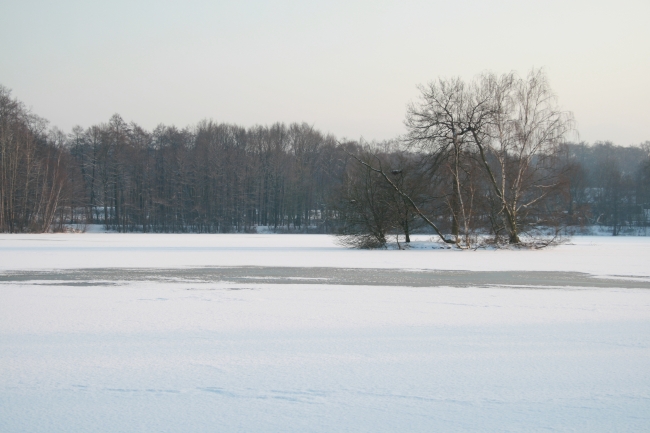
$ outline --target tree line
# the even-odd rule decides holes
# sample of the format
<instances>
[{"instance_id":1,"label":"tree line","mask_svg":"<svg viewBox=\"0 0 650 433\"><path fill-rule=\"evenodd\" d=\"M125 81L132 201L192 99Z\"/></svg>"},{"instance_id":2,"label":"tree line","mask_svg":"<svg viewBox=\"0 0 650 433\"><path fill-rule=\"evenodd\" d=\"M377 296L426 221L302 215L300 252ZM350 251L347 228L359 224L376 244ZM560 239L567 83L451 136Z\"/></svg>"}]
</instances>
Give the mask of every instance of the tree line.
<instances>
[{"instance_id":1,"label":"tree line","mask_svg":"<svg viewBox=\"0 0 650 433\"><path fill-rule=\"evenodd\" d=\"M627 233L650 234L650 140L638 146L625 147L617 146L610 142L598 142L592 145L584 143L566 143L567 158L570 162L568 196L568 202L566 206L567 224L574 227L591 226L600 226L610 231L612 235Z\"/></svg>"},{"instance_id":2,"label":"tree line","mask_svg":"<svg viewBox=\"0 0 650 433\"><path fill-rule=\"evenodd\" d=\"M260 126L247 129L238 126L204 121L192 128L181 129L161 125L150 133L134 124L127 124L116 114L107 124L92 127L86 130L75 128L68 146L80 186L76 209L83 209L85 221L102 224L119 231L168 232L246 232L258 226L270 226L274 229L304 231L318 223L321 231L327 230L327 193L337 168L336 141L306 124Z\"/></svg>"},{"instance_id":3,"label":"tree line","mask_svg":"<svg viewBox=\"0 0 650 433\"><path fill-rule=\"evenodd\" d=\"M650 143L635 147L619 147L611 143L579 144L568 142L573 126L572 115L559 109L542 71L533 71L527 76L485 74L472 81L442 79L421 87L421 99L409 106L405 121L407 132L403 137L379 143L340 140L307 124L244 127L205 120L185 129L163 125L149 131L114 114L107 122L84 129L76 126L68 135L56 128L47 129L47 122L32 113L5 88L0 86L0 232L40 232L64 230L71 224L100 224L120 232L197 232L201 233L254 232L262 225L272 231L339 233L343 242L356 247L382 247L393 234L408 244L411 233L430 232L445 242L463 247L474 246L479 235L489 234L493 242L518 244L532 237L556 233L569 227L604 226L615 235L634 229L645 230L650 220Z\"/></svg>"},{"instance_id":4,"label":"tree line","mask_svg":"<svg viewBox=\"0 0 650 433\"><path fill-rule=\"evenodd\" d=\"M0 232L38 232L63 229L64 225L73 223L104 224L107 228L123 232L247 232L258 226L267 226L279 230L332 232L328 196L341 170L340 150L335 139L306 124L259 126L248 128L206 121L185 129L161 125L151 132L114 114L108 122L85 129L76 126L69 135L57 129L45 130L46 121L30 113L19 101L12 99L7 89L2 88L0 103L0 160L2 168Z\"/></svg>"}]
</instances>

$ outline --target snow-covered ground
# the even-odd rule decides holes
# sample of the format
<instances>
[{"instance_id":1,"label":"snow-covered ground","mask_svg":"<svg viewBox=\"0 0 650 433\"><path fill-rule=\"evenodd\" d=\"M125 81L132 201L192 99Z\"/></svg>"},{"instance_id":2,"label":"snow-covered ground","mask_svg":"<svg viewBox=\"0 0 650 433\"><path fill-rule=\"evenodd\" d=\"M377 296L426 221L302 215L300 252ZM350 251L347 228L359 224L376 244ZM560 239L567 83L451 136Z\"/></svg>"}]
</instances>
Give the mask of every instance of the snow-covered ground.
<instances>
[{"instance_id":1,"label":"snow-covered ground","mask_svg":"<svg viewBox=\"0 0 650 433\"><path fill-rule=\"evenodd\" d=\"M621 287L617 279L647 282L650 277L650 238L574 237L570 244L539 251L349 250L337 245L331 237L318 235L176 235L98 234L0 235L0 297L0 432L282 432L581 431L647 431L650 417L650 289ZM126 268L188 268L230 266L365 268L430 270L582 272L609 278L612 287L521 287L516 285L411 287L379 284L344 285L303 278L296 284L278 284L256 277L241 281L172 278L126 277ZM92 268L115 268L112 277L80 280L29 278L33 270L87 269L84 275L93 275ZM15 278L12 272L21 270L27 278Z\"/></svg>"}]
</instances>

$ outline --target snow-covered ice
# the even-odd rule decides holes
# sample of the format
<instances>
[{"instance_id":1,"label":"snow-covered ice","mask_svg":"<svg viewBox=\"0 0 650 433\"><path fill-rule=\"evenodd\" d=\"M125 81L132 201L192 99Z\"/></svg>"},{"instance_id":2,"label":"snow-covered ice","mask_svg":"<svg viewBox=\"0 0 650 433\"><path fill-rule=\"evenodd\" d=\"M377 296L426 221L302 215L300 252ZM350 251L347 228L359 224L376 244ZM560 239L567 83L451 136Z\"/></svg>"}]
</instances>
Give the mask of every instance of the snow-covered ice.
<instances>
[{"instance_id":1,"label":"snow-covered ice","mask_svg":"<svg viewBox=\"0 0 650 433\"><path fill-rule=\"evenodd\" d=\"M610 274L650 276L650 243L647 237L573 237L569 244L548 249L521 251L504 250L492 251L459 251L415 249L406 251L394 250L351 250L337 245L335 238L327 235L223 234L137 234L91 233L87 234L0 235L0 270L17 269L54 269L119 267L160 268L202 266L296 266L307 267L425 269L490 271L507 270L571 271L602 275ZM432 236L417 236L418 239L430 239Z\"/></svg>"},{"instance_id":2,"label":"snow-covered ice","mask_svg":"<svg viewBox=\"0 0 650 433\"><path fill-rule=\"evenodd\" d=\"M18 271L112 268L119 274L125 268L190 269L194 267L233 266L367 268L430 270L582 272L608 278L612 287L519 287L512 285L481 287L426 287L330 284L324 279L283 284L259 277L234 281L184 278L98 278L90 284L63 279L6 279L0 282L0 431L5 432L214 432L300 432L561 431L648 431L650 411L650 289L621 287L620 278L646 282L650 276L650 238L574 238L570 244L542 251L350 250L337 246L331 237L316 235L194 235L70 234L66 235L0 235L0 275Z\"/></svg>"}]
</instances>

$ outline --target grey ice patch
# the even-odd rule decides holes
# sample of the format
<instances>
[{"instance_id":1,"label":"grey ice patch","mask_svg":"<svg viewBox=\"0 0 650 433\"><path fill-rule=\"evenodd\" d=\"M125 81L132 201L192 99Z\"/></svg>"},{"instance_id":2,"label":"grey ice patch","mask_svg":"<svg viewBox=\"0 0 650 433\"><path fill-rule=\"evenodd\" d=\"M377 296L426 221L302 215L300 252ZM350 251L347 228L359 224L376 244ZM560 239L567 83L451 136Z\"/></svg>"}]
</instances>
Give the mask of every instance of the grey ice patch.
<instances>
[{"instance_id":1,"label":"grey ice patch","mask_svg":"<svg viewBox=\"0 0 650 433\"><path fill-rule=\"evenodd\" d=\"M203 267L199 268L165 269L101 268L51 271L10 271L0 274L0 283L22 283L77 286L105 285L144 281L172 283L214 283L219 282L249 284L253 281L257 284L287 285L292 284L307 284L427 287L508 287L551 288L555 287L628 288L650 289L650 281L646 278L632 278L628 276L609 276L605 278L577 272L519 271L473 271L459 270L455 271L387 269L340 268L269 267Z\"/></svg>"}]
</instances>

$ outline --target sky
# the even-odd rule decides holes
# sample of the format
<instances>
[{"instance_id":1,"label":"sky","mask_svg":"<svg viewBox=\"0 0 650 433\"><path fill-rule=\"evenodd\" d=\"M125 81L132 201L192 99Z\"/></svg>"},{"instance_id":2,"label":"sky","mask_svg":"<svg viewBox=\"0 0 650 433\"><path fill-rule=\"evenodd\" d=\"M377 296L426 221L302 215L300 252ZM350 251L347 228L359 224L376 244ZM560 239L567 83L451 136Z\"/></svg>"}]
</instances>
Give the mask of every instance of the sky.
<instances>
[{"instance_id":1,"label":"sky","mask_svg":"<svg viewBox=\"0 0 650 433\"><path fill-rule=\"evenodd\" d=\"M185 127L206 118L246 126L304 122L340 138L376 140L391 139L405 132L404 119L408 103L418 100L418 85L438 79L459 76L468 80L483 72L507 73L513 71L525 76L531 68L544 68L561 107L575 114L579 140L591 142L608 140L620 145L638 144L650 139L650 0L535 1L437 0L367 1L357 0L317 2L280 0L254 1L154 1L0 0L0 82L37 114L67 132L75 125L86 127L106 121L115 113L150 130L161 123Z\"/></svg>"}]
</instances>

